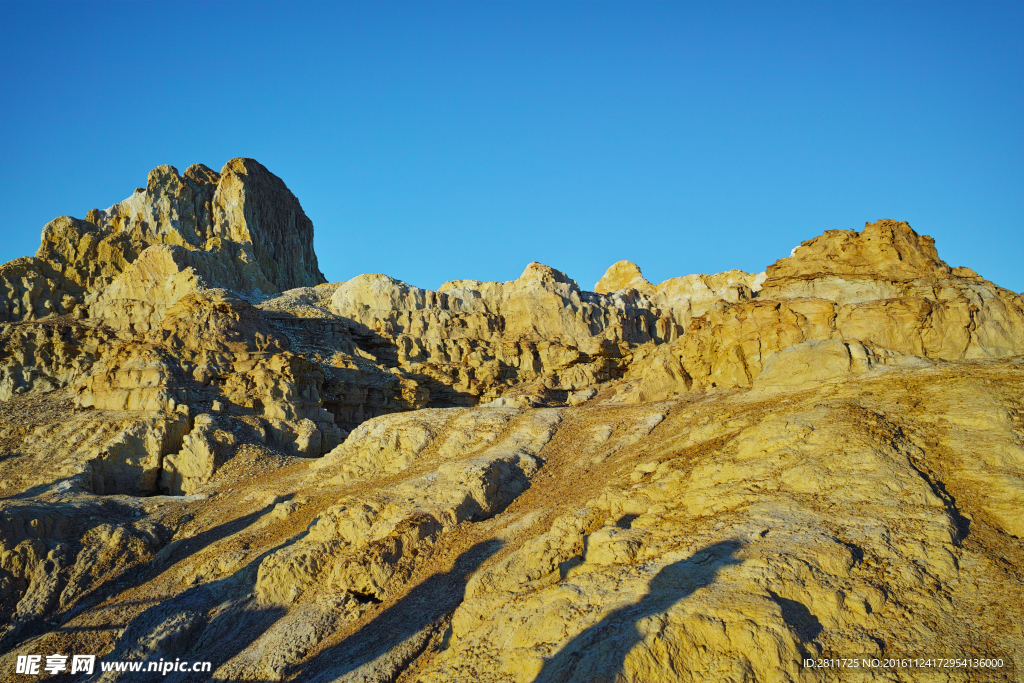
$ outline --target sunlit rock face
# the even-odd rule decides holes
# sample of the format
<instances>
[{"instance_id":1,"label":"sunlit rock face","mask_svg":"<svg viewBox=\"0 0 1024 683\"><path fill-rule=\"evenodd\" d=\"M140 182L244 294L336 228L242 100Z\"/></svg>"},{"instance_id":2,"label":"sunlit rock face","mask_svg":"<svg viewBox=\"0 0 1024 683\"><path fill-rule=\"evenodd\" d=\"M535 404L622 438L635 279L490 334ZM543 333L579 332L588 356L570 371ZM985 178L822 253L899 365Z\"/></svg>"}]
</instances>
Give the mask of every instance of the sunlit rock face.
<instances>
[{"instance_id":1,"label":"sunlit rock face","mask_svg":"<svg viewBox=\"0 0 1024 683\"><path fill-rule=\"evenodd\" d=\"M97 298L116 278L135 266L118 284L118 298L148 303L150 285L189 270L185 278L246 292L271 293L324 282L313 248L313 226L286 185L255 160L239 158L229 161L219 174L200 164L191 165L182 176L170 165L152 169L145 188L138 188L130 197L104 211L90 210L84 220L63 216L45 226L40 247L34 258L19 259L4 265L0 277L0 319L12 321L37 319L48 315L74 312L78 306L94 306ZM117 317L102 306L93 317ZM155 254L145 254L150 247L164 247Z\"/></svg>"},{"instance_id":2,"label":"sunlit rock face","mask_svg":"<svg viewBox=\"0 0 1024 683\"><path fill-rule=\"evenodd\" d=\"M433 292L375 273L328 285L318 271L311 224L283 182L253 160L234 159L222 169L158 167L130 198L106 210L48 223L38 255L0 266L0 668L26 653L92 653L109 660L210 660L216 681L827 681L833 672L802 667L802 660L830 655L909 656L922 653L1000 657L1024 671L1020 565L1024 567L1024 299L941 259L932 240L893 220L823 234L759 273L692 274L652 284L632 262L619 261L589 293L564 273L533 262L512 282L452 280Z\"/></svg>"}]
</instances>

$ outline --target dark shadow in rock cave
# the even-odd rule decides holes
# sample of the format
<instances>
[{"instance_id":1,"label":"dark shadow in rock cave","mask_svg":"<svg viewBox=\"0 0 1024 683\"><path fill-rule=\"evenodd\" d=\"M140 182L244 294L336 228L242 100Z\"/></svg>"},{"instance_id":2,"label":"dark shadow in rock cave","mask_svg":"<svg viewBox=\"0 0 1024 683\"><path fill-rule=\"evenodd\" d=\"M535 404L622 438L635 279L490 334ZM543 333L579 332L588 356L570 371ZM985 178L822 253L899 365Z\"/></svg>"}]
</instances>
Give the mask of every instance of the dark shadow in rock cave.
<instances>
[{"instance_id":1,"label":"dark shadow in rock cave","mask_svg":"<svg viewBox=\"0 0 1024 683\"><path fill-rule=\"evenodd\" d=\"M633 521L634 521L641 515L635 514L626 514L620 518L616 521L615 526L621 529L631 529Z\"/></svg>"},{"instance_id":2,"label":"dark shadow in rock cave","mask_svg":"<svg viewBox=\"0 0 1024 683\"><path fill-rule=\"evenodd\" d=\"M695 553L688 559L663 567L650 582L646 595L637 602L614 610L596 624L586 629L561 648L557 654L547 660L533 683L564 683L570 681L592 681L596 675L602 680L614 681L622 670L626 655L645 638L636 625L643 619L666 611L701 587L710 584L721 569L742 562L736 555L743 545L738 539L713 544ZM600 671L586 670L580 672L585 678L575 678L579 664L596 656L604 658L604 664L597 660Z\"/></svg>"},{"instance_id":3,"label":"dark shadow in rock cave","mask_svg":"<svg viewBox=\"0 0 1024 683\"><path fill-rule=\"evenodd\" d=\"M493 540L478 543L459 556L451 570L443 574L435 574L418 585L397 602L380 613L356 633L339 643L322 651L307 662L296 666L296 670L287 672L286 679L299 672L298 681L331 681L381 659L380 667L394 669L390 676L385 675L380 680L390 680L422 652L428 644L432 633L430 626L439 622L458 607L464 598L468 577L503 546L502 542Z\"/></svg>"}]
</instances>

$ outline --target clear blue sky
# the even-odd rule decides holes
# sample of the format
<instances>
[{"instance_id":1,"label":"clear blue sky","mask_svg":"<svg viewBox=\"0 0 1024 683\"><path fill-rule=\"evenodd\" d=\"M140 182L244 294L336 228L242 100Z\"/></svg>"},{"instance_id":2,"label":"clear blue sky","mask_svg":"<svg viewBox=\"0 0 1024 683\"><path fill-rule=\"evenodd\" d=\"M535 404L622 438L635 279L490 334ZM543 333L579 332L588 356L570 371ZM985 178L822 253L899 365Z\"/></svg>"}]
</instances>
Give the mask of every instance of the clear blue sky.
<instances>
[{"instance_id":1,"label":"clear blue sky","mask_svg":"<svg viewBox=\"0 0 1024 683\"><path fill-rule=\"evenodd\" d=\"M936 238L941 256L1018 292L1024 286L1024 3L717 2L713 3L595 2L124 3L0 1L0 262L35 252L43 225L57 215L81 216L127 197L155 165L204 163L218 170L232 156L253 156L286 181L314 222L320 267L332 282L366 272L382 272L430 289L447 279L512 280L533 259L562 269L588 289L616 259L634 259L651 281L736 267L755 272L826 229L859 229L869 220L897 218Z\"/></svg>"}]
</instances>

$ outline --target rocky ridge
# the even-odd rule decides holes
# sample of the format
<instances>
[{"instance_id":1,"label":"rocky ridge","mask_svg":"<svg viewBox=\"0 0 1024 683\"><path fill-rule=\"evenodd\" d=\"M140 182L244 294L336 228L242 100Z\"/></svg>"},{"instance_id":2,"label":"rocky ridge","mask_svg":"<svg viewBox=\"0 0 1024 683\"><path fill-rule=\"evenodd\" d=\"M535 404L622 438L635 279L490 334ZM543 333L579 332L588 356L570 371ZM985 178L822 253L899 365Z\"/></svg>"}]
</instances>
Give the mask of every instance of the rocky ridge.
<instances>
[{"instance_id":1,"label":"rocky ridge","mask_svg":"<svg viewBox=\"0 0 1024 683\"><path fill-rule=\"evenodd\" d=\"M127 199L103 211L91 209L83 220L63 215L45 226L37 255L3 264L0 274L4 287L0 294L0 321L30 320L66 313L82 317L87 307L91 316L121 324L144 321L185 293L207 283L243 291L271 293L324 282L312 246L313 226L283 182L254 160L238 158L228 162L219 174L200 164L191 165L182 176L170 165L152 169L145 188L139 188Z\"/></svg>"},{"instance_id":2,"label":"rocky ridge","mask_svg":"<svg viewBox=\"0 0 1024 683\"><path fill-rule=\"evenodd\" d=\"M888 219L808 240L758 275L735 271L648 283L635 263L616 262L590 293L559 271L534 262L509 283L454 280L431 292L377 273L325 284L312 249L314 228L282 181L251 159L234 159L219 174L203 166L154 168L145 187L110 209L47 224L38 254L0 267L0 668L25 653L95 653L109 659L211 659L216 680L387 681L788 681L831 680L825 671L801 668L801 659L831 654L1000 656L1014 665L985 678L976 671L945 672L948 680L1024 680L1022 609L1024 511L1024 298L940 259L933 240ZM888 671L869 676L900 681L917 675ZM81 680L139 677L109 672Z\"/></svg>"}]
</instances>

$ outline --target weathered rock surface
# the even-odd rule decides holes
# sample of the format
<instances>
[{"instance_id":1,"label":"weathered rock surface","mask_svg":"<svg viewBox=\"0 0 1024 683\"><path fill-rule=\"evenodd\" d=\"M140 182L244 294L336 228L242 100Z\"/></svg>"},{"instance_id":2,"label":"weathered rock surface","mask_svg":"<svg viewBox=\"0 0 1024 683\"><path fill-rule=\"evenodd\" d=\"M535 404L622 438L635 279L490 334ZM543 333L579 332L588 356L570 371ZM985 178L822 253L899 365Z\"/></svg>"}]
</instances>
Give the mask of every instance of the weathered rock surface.
<instances>
[{"instance_id":1,"label":"weathered rock surface","mask_svg":"<svg viewBox=\"0 0 1024 683\"><path fill-rule=\"evenodd\" d=\"M645 350L642 358L631 364L627 378L633 385L620 393L623 400L652 400L684 391L712 388L750 387L772 355L797 344L817 340L847 340L885 349L885 353L947 361L982 358L1005 358L1024 354L1024 298L982 279L967 268L951 268L938 259L931 239L919 236L905 223L882 221L868 225L862 233L832 231L795 249L793 255L769 268L758 297L729 306L716 306L690 323L685 335L671 343ZM851 263L843 265L847 252Z\"/></svg>"},{"instance_id":2,"label":"weathered rock surface","mask_svg":"<svg viewBox=\"0 0 1024 683\"><path fill-rule=\"evenodd\" d=\"M182 176L172 166L160 166L150 172L146 188L140 188L130 197L104 211L91 210L84 220L60 216L44 228L40 248L34 258L19 259L0 267L0 320L30 320L56 313L73 313L79 305L95 306L95 298L120 276L121 280L93 312L94 318L119 318L110 308L123 298L138 305L164 305L169 294L188 291L199 281L244 292L260 291L270 293L324 282L313 249L313 228L298 202L282 181L254 160L237 158L228 162L219 174L200 164L191 165ZM149 247L158 250L132 269ZM169 289L165 281L170 277L178 280Z\"/></svg>"},{"instance_id":3,"label":"weathered rock surface","mask_svg":"<svg viewBox=\"0 0 1024 683\"><path fill-rule=\"evenodd\" d=\"M933 242L903 223L884 221L811 239L760 274L689 275L654 285L630 262L615 263L590 293L560 272L534 262L513 282L452 281L430 292L376 273L323 284L312 248L312 226L282 182L252 160L235 159L218 174L202 166L154 169L145 189L107 210L48 224L38 256L0 266L0 666L13 671L18 654L94 653L107 660L210 660L215 681L826 681L835 672L801 667L804 658L833 655L1002 657L1009 666L991 676L967 668L933 674L869 671L878 680L1024 680L1024 573L1024 299L941 259ZM88 680L148 679L145 673L99 672ZM175 671L152 679L191 680Z\"/></svg>"}]
</instances>

